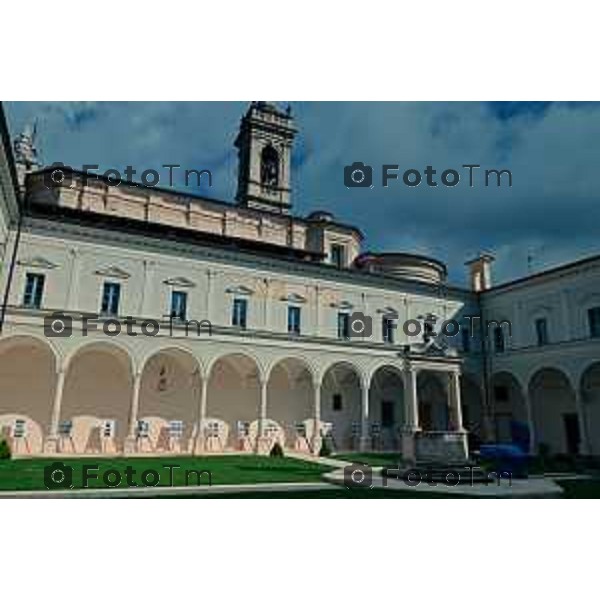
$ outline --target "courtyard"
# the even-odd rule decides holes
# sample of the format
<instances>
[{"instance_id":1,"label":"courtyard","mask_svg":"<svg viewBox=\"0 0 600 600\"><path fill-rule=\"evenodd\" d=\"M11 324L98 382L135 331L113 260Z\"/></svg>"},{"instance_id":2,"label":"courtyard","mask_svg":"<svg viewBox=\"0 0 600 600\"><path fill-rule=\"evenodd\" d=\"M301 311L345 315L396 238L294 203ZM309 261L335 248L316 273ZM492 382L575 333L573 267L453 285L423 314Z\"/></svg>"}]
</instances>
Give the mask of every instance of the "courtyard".
<instances>
[{"instance_id":1,"label":"courtyard","mask_svg":"<svg viewBox=\"0 0 600 600\"><path fill-rule=\"evenodd\" d=\"M327 498L367 499L386 498L411 499L470 498L483 497L475 490L472 494L465 488L458 496L453 489L428 489L424 483L419 491L408 486L361 488L347 488L339 478L332 477L339 468L352 462L371 466L375 474L381 465L391 465L396 462L394 455L387 453L349 453L325 459L302 460L296 457L280 457L249 455L178 457L67 458L63 460L45 458L0 460L0 498L3 494L32 492L31 498L43 493L45 498L69 492L71 497L93 497L99 494L103 497L188 498ZM529 482L532 486L531 494L520 492L519 497L538 497L534 487L541 482L553 482L560 486L560 498L600 498L600 472L564 468L564 472L543 472L536 463L532 468ZM486 497L495 497L491 488ZM515 483L522 486L525 481L519 480Z\"/></svg>"}]
</instances>

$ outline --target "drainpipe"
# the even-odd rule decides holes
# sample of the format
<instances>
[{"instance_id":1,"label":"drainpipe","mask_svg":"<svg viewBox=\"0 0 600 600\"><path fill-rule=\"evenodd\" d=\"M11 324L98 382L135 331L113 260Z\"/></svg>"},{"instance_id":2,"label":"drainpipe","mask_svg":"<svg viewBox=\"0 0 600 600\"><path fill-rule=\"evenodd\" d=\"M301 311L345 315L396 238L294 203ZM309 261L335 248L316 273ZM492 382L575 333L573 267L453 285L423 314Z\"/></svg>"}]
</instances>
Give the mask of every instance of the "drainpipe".
<instances>
[{"instance_id":1,"label":"drainpipe","mask_svg":"<svg viewBox=\"0 0 600 600\"><path fill-rule=\"evenodd\" d=\"M484 419L485 435L492 440L495 440L495 432L493 435L491 425L492 425L491 412L492 407L490 401L489 379L488 362L488 356L486 340L487 332L487 326L485 329L486 335L484 335L484 328L483 313L481 299L481 293L477 292L477 302L480 319L480 347L483 364L483 374L484 400L485 410Z\"/></svg>"}]
</instances>

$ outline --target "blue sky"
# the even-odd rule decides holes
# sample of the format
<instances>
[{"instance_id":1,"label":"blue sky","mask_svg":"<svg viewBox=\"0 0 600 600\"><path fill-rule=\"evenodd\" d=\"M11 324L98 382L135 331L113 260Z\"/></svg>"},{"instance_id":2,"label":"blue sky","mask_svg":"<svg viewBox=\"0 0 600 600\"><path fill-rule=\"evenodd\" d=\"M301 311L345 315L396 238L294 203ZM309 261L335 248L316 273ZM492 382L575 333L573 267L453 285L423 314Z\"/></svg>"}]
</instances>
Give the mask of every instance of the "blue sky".
<instances>
[{"instance_id":1,"label":"blue sky","mask_svg":"<svg viewBox=\"0 0 600 600\"><path fill-rule=\"evenodd\" d=\"M447 262L452 282L464 283L465 261L482 249L495 253L494 280L499 282L600 252L600 184L598 180L600 157L600 103L504 102L440 103L290 102L299 132L293 151L293 210L300 215L321 207L334 213L339 220L358 225L366 235L366 249L425 253ZM8 102L5 106L12 135L37 118L39 143L44 165L58 160L77 168L88 162L122 170L128 163L141 170L177 162L185 168L210 168L213 173L213 188L203 190L203 194L230 201L235 195L237 157L233 143L246 102L64 102ZM432 165L438 172L451 168L467 175L461 164L481 164L483 168L507 168L513 172L513 188L469 187L465 176L456 188L422 185L412 189L394 181L385 189L378 182L373 189L347 189L343 183L343 166L361 160L380 172L382 164L400 164L400 171Z\"/></svg>"}]
</instances>

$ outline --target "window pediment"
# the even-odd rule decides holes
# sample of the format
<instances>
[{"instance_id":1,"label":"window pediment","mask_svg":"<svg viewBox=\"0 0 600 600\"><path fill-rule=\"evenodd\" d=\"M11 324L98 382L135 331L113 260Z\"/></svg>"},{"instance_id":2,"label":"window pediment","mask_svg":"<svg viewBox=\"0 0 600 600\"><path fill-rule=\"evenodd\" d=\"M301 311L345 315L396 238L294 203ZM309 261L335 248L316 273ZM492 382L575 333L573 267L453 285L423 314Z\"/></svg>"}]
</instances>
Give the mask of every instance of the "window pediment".
<instances>
[{"instance_id":1,"label":"window pediment","mask_svg":"<svg viewBox=\"0 0 600 600\"><path fill-rule=\"evenodd\" d=\"M104 268L96 270L95 274L105 277L119 279L128 279L131 275L126 271L117 266L111 265L111 266Z\"/></svg>"},{"instance_id":2,"label":"window pediment","mask_svg":"<svg viewBox=\"0 0 600 600\"><path fill-rule=\"evenodd\" d=\"M529 317L541 317L546 316L552 313L552 307L547 305L538 304L529 311Z\"/></svg>"},{"instance_id":3,"label":"window pediment","mask_svg":"<svg viewBox=\"0 0 600 600\"><path fill-rule=\"evenodd\" d=\"M299 294L295 293L291 293L289 294L281 297L280 300L295 303L304 303L307 301L305 297Z\"/></svg>"},{"instance_id":4,"label":"window pediment","mask_svg":"<svg viewBox=\"0 0 600 600\"><path fill-rule=\"evenodd\" d=\"M252 289L247 286L243 285L239 285L239 286L230 287L226 289L226 292L231 294L240 295L251 295L255 292Z\"/></svg>"},{"instance_id":5,"label":"window pediment","mask_svg":"<svg viewBox=\"0 0 600 600\"><path fill-rule=\"evenodd\" d=\"M192 281L185 277L172 277L174 278L169 278L163 281L165 284L170 286L177 287L195 287L196 284Z\"/></svg>"},{"instance_id":6,"label":"window pediment","mask_svg":"<svg viewBox=\"0 0 600 600\"><path fill-rule=\"evenodd\" d=\"M354 305L348 301L342 301L338 302L333 302L330 304L331 308L335 308L345 310L352 310L354 307Z\"/></svg>"},{"instance_id":7,"label":"window pediment","mask_svg":"<svg viewBox=\"0 0 600 600\"><path fill-rule=\"evenodd\" d=\"M19 266L24 266L32 268L43 269L53 269L59 266L43 257L39 256L34 256L17 261Z\"/></svg>"}]
</instances>

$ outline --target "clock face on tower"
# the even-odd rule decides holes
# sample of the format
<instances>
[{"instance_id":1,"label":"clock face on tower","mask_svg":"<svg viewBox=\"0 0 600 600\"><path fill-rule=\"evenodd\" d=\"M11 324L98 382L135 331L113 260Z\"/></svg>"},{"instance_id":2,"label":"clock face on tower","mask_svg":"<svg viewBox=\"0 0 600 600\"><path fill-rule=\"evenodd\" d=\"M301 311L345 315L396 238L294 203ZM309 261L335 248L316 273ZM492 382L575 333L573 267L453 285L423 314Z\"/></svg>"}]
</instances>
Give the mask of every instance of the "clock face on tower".
<instances>
[{"instance_id":1,"label":"clock face on tower","mask_svg":"<svg viewBox=\"0 0 600 600\"><path fill-rule=\"evenodd\" d=\"M277 187L279 184L279 156L273 145L268 145L263 150L261 154L261 185L269 187Z\"/></svg>"}]
</instances>

